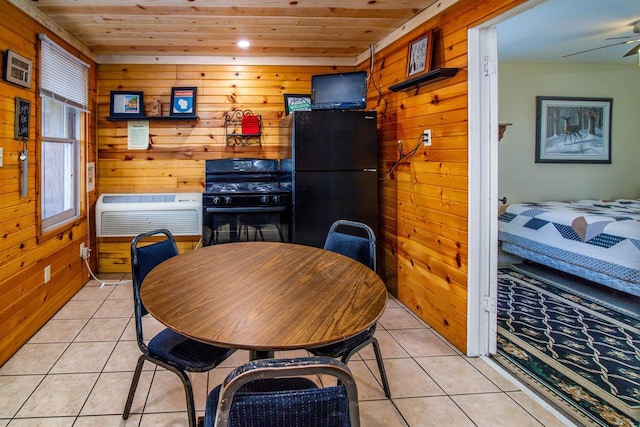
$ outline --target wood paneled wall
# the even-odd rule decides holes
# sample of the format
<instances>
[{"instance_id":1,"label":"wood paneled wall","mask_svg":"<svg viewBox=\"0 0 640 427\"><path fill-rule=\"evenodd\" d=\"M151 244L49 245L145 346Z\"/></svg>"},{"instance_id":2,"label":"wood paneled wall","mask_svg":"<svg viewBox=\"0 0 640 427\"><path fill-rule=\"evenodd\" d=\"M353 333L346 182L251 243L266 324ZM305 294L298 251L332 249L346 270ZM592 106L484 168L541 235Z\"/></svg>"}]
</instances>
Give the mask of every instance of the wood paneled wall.
<instances>
[{"instance_id":1,"label":"wood paneled wall","mask_svg":"<svg viewBox=\"0 0 640 427\"><path fill-rule=\"evenodd\" d=\"M459 349L466 350L468 141L467 128L467 29L520 4L525 0L462 0L375 55L368 107L378 111L380 167L381 174L393 167L399 156L397 140L402 140L404 153L417 145L423 129L432 129L433 147L419 150L380 182L380 272L391 292ZM205 159L229 157L278 157L278 122L283 114L283 93L309 93L310 75L353 70L348 67L177 65L98 65L97 94L92 63L92 106L90 136L86 154L87 161L97 160L97 190L101 192L143 192L202 191ZM77 254L80 241L95 243L94 208L97 193L89 194L85 209L89 214L91 231L84 220L52 239L39 242L36 231L36 156L31 157L28 198L19 198L17 158L22 144L12 139L15 95L38 103L34 86L28 91L0 81L0 142L4 150L4 167L0 169L0 221L1 233L0 311L0 365L86 282L87 274ZM151 122L151 148L137 151L127 149L126 122L108 122L110 90L142 90L147 99L158 97L167 113L171 87L190 86L198 87L197 122ZM435 30L433 67L460 67L460 72L454 78L405 92L392 93L387 88L405 78L407 43L428 30ZM36 33L48 32L4 1L0 3L5 18L0 23L0 49L9 48L35 60ZM264 133L261 148L228 147L224 141L223 114L234 109L249 109L263 117ZM128 241L104 241L92 253L92 262L100 258L99 271L128 271ZM44 286L43 268L52 265L52 280ZM32 136L36 131L37 112L32 108ZM38 153L34 137L29 142L30 153ZM181 250L189 250L193 242L182 242ZM359 69L369 69L368 60Z\"/></svg>"},{"instance_id":2,"label":"wood paneled wall","mask_svg":"<svg viewBox=\"0 0 640 427\"><path fill-rule=\"evenodd\" d=\"M37 33L45 33L71 52L75 51L30 18L5 1L0 0L0 8L3 17L0 21L0 51L9 49L32 60L35 71L30 88L23 88L0 80L0 145L3 149L3 165L0 169L0 367L16 351L85 284L89 277L88 271L79 256L80 242L89 243L89 233L86 212L91 210L96 196L91 193L83 203L82 209L84 216L54 236L38 236L37 187L39 156L39 98L37 94L38 63L37 58ZM29 100L31 104L28 148L28 191L26 197L21 197L21 174L19 158L23 142L14 139L15 97ZM95 161L95 122L90 119L88 144L82 148L83 160ZM91 64L90 75L90 103L95 107L96 67L89 59L81 56L82 60ZM51 265L51 280L44 284L44 268Z\"/></svg>"},{"instance_id":3,"label":"wood paneled wall","mask_svg":"<svg viewBox=\"0 0 640 427\"><path fill-rule=\"evenodd\" d=\"M99 78L98 114L99 118L97 183L100 193L159 192L201 192L204 187L204 164L207 159L238 157L279 158L279 121L284 115L284 94L309 94L311 75L349 71L354 71L354 67L181 65L104 65L99 65ZM162 105L163 115L168 115L172 87L197 87L197 121L150 121L150 144L147 150L129 150L127 144L127 121L108 121L111 90L143 91L145 102L158 98ZM224 116L235 110L248 110L262 117L263 127L261 146L228 146L225 140ZM130 272L129 245L121 239L103 238L99 240L99 272ZM183 244L186 248L195 246L197 241L187 239Z\"/></svg>"},{"instance_id":4,"label":"wood paneled wall","mask_svg":"<svg viewBox=\"0 0 640 427\"><path fill-rule=\"evenodd\" d=\"M468 192L467 30L519 4L525 0L490 0L481 3L471 0L463 0L374 55L373 66L368 61L355 68L372 71L368 95L368 108L378 111L378 130L380 185L379 271L391 292L460 350L465 351L467 338ZM282 95L286 93L308 93L310 76L314 74L352 70L320 67L252 66L175 66L101 65L99 72L99 187L101 192L156 191L201 191L203 180L203 161L208 158L243 156L278 158L278 122L283 114ZM167 111L171 86L194 86L198 88L198 113L200 121L188 126L182 123L152 123L152 146L146 151L130 151L126 149L126 124L106 122L110 90L144 90L146 98L158 96ZM432 67L455 67L460 69L455 77L416 89L393 93L388 88L406 78L406 60L408 43L431 29L434 40ZM232 109L250 109L264 118L263 145L257 149L227 147L224 140L223 116ZM414 155L405 159L387 176L399 157L398 140L402 141L403 152L407 153L419 143L423 129L432 129L433 147L419 147ZM128 253L110 247L111 260L101 264L101 268L110 269L116 264L126 265Z\"/></svg>"},{"instance_id":5,"label":"wood paneled wall","mask_svg":"<svg viewBox=\"0 0 640 427\"><path fill-rule=\"evenodd\" d=\"M491 0L483 2L463 0L376 54L373 67L373 81L369 91L369 105L379 112L379 148L382 169L389 171L399 158L398 141L402 141L404 154L418 145L417 153L403 160L381 183L380 229L381 271L390 291L438 332L459 349L466 352L467 331L468 213L468 141L467 30L523 2L519 0ZM434 42L432 68L459 67L457 75L449 79L394 93L387 88L406 79L407 44L429 31L433 31ZM431 129L432 147L423 147L421 143L423 129ZM362 64L362 69L370 69L370 64Z\"/></svg>"},{"instance_id":6,"label":"wood paneled wall","mask_svg":"<svg viewBox=\"0 0 640 427\"><path fill-rule=\"evenodd\" d=\"M98 183L101 193L122 192L202 191L204 184L204 160L231 157L253 157L278 158L279 121L284 115L284 94L310 93L310 77L314 74L349 71L354 69L331 67L183 65L182 65L99 65L99 83L98 112L99 118L98 147L99 152ZM150 147L146 150L127 150L127 122L110 122L106 118L109 114L110 92L116 90L143 91L145 102L157 97L162 105L163 115L168 115L171 87L197 87L197 109L198 121L150 121ZM224 118L226 114L235 110L249 110L263 117L262 146L227 146L225 139Z\"/></svg>"}]
</instances>

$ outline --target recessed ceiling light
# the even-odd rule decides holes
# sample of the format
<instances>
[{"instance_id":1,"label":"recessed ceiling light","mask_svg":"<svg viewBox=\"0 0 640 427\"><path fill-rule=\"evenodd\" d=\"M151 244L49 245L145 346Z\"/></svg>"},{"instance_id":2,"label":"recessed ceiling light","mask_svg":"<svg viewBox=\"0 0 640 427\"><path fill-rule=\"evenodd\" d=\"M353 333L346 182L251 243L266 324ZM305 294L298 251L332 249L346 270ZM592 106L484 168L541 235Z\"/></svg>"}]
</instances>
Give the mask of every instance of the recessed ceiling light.
<instances>
[{"instance_id":1,"label":"recessed ceiling light","mask_svg":"<svg viewBox=\"0 0 640 427\"><path fill-rule=\"evenodd\" d=\"M245 49L249 47L250 46L250 42L247 40L239 40L237 44L239 48Z\"/></svg>"}]
</instances>

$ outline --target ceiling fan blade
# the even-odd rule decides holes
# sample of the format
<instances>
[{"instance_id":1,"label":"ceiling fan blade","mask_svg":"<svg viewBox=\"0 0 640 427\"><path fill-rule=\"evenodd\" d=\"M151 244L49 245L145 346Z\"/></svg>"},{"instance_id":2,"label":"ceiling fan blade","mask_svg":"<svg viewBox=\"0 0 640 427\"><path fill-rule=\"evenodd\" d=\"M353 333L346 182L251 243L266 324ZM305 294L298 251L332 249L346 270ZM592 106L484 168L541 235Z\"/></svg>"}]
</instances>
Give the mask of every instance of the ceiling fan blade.
<instances>
[{"instance_id":1,"label":"ceiling fan blade","mask_svg":"<svg viewBox=\"0 0 640 427\"><path fill-rule=\"evenodd\" d=\"M640 49L640 44L638 44L633 48L628 52L622 57L626 57L634 55L638 53Z\"/></svg>"},{"instance_id":2,"label":"ceiling fan blade","mask_svg":"<svg viewBox=\"0 0 640 427\"><path fill-rule=\"evenodd\" d=\"M615 37L607 38L604 40L618 40L625 39L634 38L637 36L623 36L619 37Z\"/></svg>"},{"instance_id":3,"label":"ceiling fan blade","mask_svg":"<svg viewBox=\"0 0 640 427\"><path fill-rule=\"evenodd\" d=\"M594 48L573 53L561 56L563 57L563 58L576 55L593 51L609 47L629 43L626 41L622 41L624 42L619 42L607 45Z\"/></svg>"}]
</instances>

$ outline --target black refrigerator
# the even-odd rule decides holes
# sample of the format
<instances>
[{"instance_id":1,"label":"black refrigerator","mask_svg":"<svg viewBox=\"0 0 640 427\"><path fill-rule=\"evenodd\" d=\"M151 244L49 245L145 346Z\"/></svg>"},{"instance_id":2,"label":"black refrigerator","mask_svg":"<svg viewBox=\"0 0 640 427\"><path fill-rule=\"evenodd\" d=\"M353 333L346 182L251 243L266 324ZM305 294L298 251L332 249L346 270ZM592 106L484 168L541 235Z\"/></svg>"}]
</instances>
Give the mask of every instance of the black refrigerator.
<instances>
[{"instance_id":1,"label":"black refrigerator","mask_svg":"<svg viewBox=\"0 0 640 427\"><path fill-rule=\"evenodd\" d=\"M330 226L335 220L344 219L362 222L370 226L377 235L378 215L377 128L375 111L315 110L311 111L296 111L281 120L281 152L291 159L282 162L283 166L292 170L292 209L290 235L292 242L322 248Z\"/></svg>"}]
</instances>

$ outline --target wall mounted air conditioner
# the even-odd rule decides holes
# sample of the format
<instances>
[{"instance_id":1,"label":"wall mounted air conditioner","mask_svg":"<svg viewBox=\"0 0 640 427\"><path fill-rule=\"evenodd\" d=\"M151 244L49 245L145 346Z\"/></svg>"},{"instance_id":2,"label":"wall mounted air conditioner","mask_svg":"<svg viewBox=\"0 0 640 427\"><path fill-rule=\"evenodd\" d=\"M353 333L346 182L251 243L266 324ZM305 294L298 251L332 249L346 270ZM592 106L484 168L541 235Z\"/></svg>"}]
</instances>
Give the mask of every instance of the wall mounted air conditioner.
<instances>
[{"instance_id":1,"label":"wall mounted air conditioner","mask_svg":"<svg viewBox=\"0 0 640 427\"><path fill-rule=\"evenodd\" d=\"M103 194L99 197L96 207L96 229L97 237L133 236L156 229L165 228L177 236L184 235L202 235L202 193L173 193L171 194Z\"/></svg>"}]
</instances>

